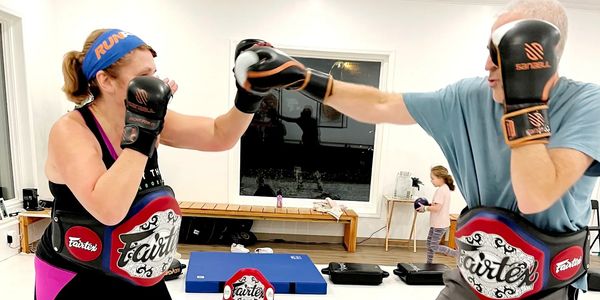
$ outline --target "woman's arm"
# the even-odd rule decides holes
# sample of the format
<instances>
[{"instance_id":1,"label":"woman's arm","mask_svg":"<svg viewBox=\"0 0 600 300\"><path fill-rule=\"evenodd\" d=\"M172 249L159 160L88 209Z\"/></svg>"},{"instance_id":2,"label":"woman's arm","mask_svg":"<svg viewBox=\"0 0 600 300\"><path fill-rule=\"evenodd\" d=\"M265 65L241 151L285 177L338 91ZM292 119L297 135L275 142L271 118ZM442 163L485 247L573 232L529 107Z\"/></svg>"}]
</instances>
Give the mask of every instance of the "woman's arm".
<instances>
[{"instance_id":1,"label":"woman's arm","mask_svg":"<svg viewBox=\"0 0 600 300\"><path fill-rule=\"evenodd\" d=\"M58 121L52 128L50 132L48 148L48 157L46 165L46 174L49 180L58 184L66 184L85 209L100 222L106 225L113 225L119 223L126 215L138 189L148 157L134 150L128 149L123 150L113 165L107 170L102 160L102 152L98 141L85 125L78 112L72 112Z\"/></svg>"},{"instance_id":2,"label":"woman's arm","mask_svg":"<svg viewBox=\"0 0 600 300\"><path fill-rule=\"evenodd\" d=\"M169 110L165 119L165 126L160 137L160 143L173 147L207 151L220 151L227 150L233 147L246 130L253 118L253 114L244 113L233 107L226 113L214 119L206 117L185 115Z\"/></svg>"}]
</instances>

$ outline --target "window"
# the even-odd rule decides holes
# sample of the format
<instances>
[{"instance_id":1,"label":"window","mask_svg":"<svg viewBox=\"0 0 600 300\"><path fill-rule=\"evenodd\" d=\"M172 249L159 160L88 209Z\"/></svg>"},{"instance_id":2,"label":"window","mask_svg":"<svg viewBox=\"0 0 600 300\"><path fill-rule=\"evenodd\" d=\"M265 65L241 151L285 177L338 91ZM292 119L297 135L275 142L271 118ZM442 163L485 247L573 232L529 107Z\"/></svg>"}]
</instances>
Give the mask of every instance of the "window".
<instances>
[{"instance_id":1,"label":"window","mask_svg":"<svg viewBox=\"0 0 600 300\"><path fill-rule=\"evenodd\" d=\"M370 202L376 131L375 125L362 123L349 118L332 108L321 104L300 93L284 90L274 92L266 97L248 129L241 139L239 179L237 184L239 196L274 197L279 190L287 198L310 199L323 199L327 197L338 200L361 202ZM373 86L379 88L382 80L383 60L331 57L333 56L315 57L300 55L292 55L309 68L332 74L336 79Z\"/></svg>"},{"instance_id":2,"label":"window","mask_svg":"<svg viewBox=\"0 0 600 300\"><path fill-rule=\"evenodd\" d=\"M19 207L21 197L18 192L22 187L36 187L36 164L35 147L32 128L30 104L27 95L23 43L22 18L16 15L7 12L0 9L0 187L9 212Z\"/></svg>"},{"instance_id":3,"label":"window","mask_svg":"<svg viewBox=\"0 0 600 300\"><path fill-rule=\"evenodd\" d=\"M14 190L13 168L9 127L8 112L8 105L6 89L4 62L4 50L3 37L0 36L0 192L0 196L5 199L11 199L15 197ZM3 32L3 26L0 22L0 34Z\"/></svg>"}]
</instances>

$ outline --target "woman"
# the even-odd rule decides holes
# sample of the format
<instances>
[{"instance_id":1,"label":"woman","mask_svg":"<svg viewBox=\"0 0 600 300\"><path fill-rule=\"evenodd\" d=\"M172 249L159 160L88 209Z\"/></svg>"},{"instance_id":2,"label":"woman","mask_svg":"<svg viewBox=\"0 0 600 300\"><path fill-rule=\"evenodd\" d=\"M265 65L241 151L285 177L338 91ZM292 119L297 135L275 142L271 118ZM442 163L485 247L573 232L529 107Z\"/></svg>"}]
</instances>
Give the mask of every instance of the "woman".
<instances>
[{"instance_id":1,"label":"woman","mask_svg":"<svg viewBox=\"0 0 600 300\"><path fill-rule=\"evenodd\" d=\"M176 249L181 214L171 189L165 186L158 166L156 148L160 144L181 148L209 151L223 151L231 148L245 131L262 99L238 89L234 108L214 119L205 117L184 115L166 109L169 100L179 87L174 81L167 79L161 80L154 77L156 52L138 37L118 29L100 29L92 32L85 41L82 51L70 51L65 55L63 65L64 84L63 89L70 101L78 105L77 109L62 116L52 127L49 138L48 155L45 170L54 199L53 220L41 239L35 258L36 280L36 299L78 299L84 295L105 299L126 298L171 299L162 279ZM260 41L246 40L238 45L236 55Z\"/></svg>"}]
</instances>

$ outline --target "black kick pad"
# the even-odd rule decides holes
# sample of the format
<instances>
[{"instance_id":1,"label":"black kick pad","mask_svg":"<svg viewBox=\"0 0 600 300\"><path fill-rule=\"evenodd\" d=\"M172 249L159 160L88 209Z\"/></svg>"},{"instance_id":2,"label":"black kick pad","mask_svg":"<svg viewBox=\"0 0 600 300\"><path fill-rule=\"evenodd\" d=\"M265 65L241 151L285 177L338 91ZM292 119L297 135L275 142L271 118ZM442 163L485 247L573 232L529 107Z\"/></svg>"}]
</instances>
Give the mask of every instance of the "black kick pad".
<instances>
[{"instance_id":1,"label":"black kick pad","mask_svg":"<svg viewBox=\"0 0 600 300\"><path fill-rule=\"evenodd\" d=\"M592 291L600 291L600 269L589 269L588 272L588 289Z\"/></svg>"},{"instance_id":2,"label":"black kick pad","mask_svg":"<svg viewBox=\"0 0 600 300\"><path fill-rule=\"evenodd\" d=\"M321 270L322 274L328 274L332 282L336 284L365 285L378 285L382 283L383 279L389 276L388 272L384 271L376 264L353 263L335 262L330 262L328 267Z\"/></svg>"},{"instance_id":3,"label":"black kick pad","mask_svg":"<svg viewBox=\"0 0 600 300\"><path fill-rule=\"evenodd\" d=\"M393 272L398 276L406 283L410 285L443 285L443 273L451 269L446 265L442 264L410 263L398 263L397 268Z\"/></svg>"}]
</instances>

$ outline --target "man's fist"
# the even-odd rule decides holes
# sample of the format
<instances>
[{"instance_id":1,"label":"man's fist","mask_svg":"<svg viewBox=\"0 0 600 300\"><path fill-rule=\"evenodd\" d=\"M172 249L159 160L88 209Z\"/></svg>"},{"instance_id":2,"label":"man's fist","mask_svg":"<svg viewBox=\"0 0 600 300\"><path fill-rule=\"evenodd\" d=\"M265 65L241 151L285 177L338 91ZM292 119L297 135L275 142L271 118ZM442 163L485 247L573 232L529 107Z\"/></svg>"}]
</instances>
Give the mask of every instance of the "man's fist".
<instances>
[{"instance_id":1,"label":"man's fist","mask_svg":"<svg viewBox=\"0 0 600 300\"><path fill-rule=\"evenodd\" d=\"M290 90L297 90L310 97L321 102L332 93L333 79L330 74L307 68L302 64L285 53L277 49L269 47L253 47L241 53L236 61L235 70L236 78L239 84L247 90L259 95L264 94L275 88L284 88Z\"/></svg>"},{"instance_id":2,"label":"man's fist","mask_svg":"<svg viewBox=\"0 0 600 300\"><path fill-rule=\"evenodd\" d=\"M556 47L560 40L560 33L557 27L545 21L532 19L526 19L508 23L500 27L493 32L490 48L492 61L499 67L501 72L505 96L504 106L506 111L502 121L506 143L512 147L533 143L547 143L547 138L551 135L548 113L548 103L550 91L558 79L557 71L559 58L556 52Z\"/></svg>"},{"instance_id":3,"label":"man's fist","mask_svg":"<svg viewBox=\"0 0 600 300\"><path fill-rule=\"evenodd\" d=\"M254 113L258 111L263 97L259 95L255 95L243 89L236 81L237 93L236 91L235 104L236 108L245 113ZM263 40L257 39L246 39L241 41L240 41L236 47L234 55L234 60L244 51L252 47L257 46L268 47L272 47L269 43Z\"/></svg>"}]
</instances>

